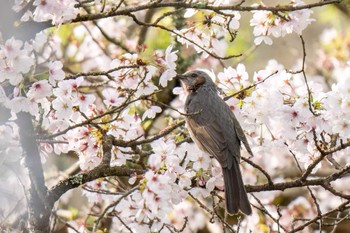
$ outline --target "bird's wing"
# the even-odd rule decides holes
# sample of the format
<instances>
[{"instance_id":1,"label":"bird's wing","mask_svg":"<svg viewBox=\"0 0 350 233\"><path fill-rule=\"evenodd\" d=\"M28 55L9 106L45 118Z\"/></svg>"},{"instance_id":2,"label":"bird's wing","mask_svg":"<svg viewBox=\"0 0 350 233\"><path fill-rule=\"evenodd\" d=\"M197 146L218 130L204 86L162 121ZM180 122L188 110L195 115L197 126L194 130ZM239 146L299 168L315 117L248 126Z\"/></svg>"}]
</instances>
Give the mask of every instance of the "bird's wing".
<instances>
[{"instance_id":1,"label":"bird's wing","mask_svg":"<svg viewBox=\"0 0 350 233\"><path fill-rule=\"evenodd\" d=\"M233 113L232 112L232 116L231 116L235 126L235 131L238 138L244 145L248 153L252 156L253 156L253 153L250 147L244 132L241 126Z\"/></svg>"},{"instance_id":2,"label":"bird's wing","mask_svg":"<svg viewBox=\"0 0 350 233\"><path fill-rule=\"evenodd\" d=\"M222 167L227 167L231 168L233 159L237 159L239 162L240 154L240 142L237 137L236 132L230 113L229 107L217 96L206 101L196 102L196 98L188 107L187 112L198 113L187 117L187 123L193 138L199 147L214 156L218 160Z\"/></svg>"},{"instance_id":3,"label":"bird's wing","mask_svg":"<svg viewBox=\"0 0 350 233\"><path fill-rule=\"evenodd\" d=\"M204 125L200 126L192 119L187 119L187 123L191 131L192 137L198 146L203 150L214 156L218 160L222 167L232 166L232 162L233 156L229 152L228 148L228 144L223 135L220 131L215 129L216 121L211 125Z\"/></svg>"}]
</instances>

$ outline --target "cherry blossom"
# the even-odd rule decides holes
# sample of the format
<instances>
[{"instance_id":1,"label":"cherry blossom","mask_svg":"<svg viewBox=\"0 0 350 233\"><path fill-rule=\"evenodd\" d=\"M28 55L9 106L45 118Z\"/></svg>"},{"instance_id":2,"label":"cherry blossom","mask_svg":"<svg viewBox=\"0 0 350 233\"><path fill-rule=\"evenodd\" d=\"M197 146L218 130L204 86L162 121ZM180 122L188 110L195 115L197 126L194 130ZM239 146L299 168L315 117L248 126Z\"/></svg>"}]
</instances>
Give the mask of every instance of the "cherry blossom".
<instances>
[{"instance_id":1,"label":"cherry blossom","mask_svg":"<svg viewBox=\"0 0 350 233\"><path fill-rule=\"evenodd\" d=\"M31 68L34 64L34 60L30 57L31 49L26 43L22 50L23 42L12 38L5 42L5 45L0 46L0 73L1 79L0 77L0 82L2 82L6 79L8 79L11 85L15 86L19 84L23 79L23 75L29 72Z\"/></svg>"},{"instance_id":2,"label":"cherry blossom","mask_svg":"<svg viewBox=\"0 0 350 233\"><path fill-rule=\"evenodd\" d=\"M8 99L5 92L4 88L1 86L0 87L0 103L4 104L5 105L7 104L5 103L9 100Z\"/></svg>"},{"instance_id":3,"label":"cherry blossom","mask_svg":"<svg viewBox=\"0 0 350 233\"><path fill-rule=\"evenodd\" d=\"M192 146L188 146L188 159L193 162L193 166L192 164L193 169L197 171L201 169L207 170L209 168L211 164L211 160L208 154L205 153L198 149L195 145L190 145Z\"/></svg>"},{"instance_id":4,"label":"cherry blossom","mask_svg":"<svg viewBox=\"0 0 350 233\"><path fill-rule=\"evenodd\" d=\"M223 38L225 34L229 32L233 41L234 37L234 31L238 29L240 25L239 22L240 17L240 13L236 11L231 11L227 10L223 11L228 15L214 14L208 14L204 11L200 11L189 9L185 12L185 17L188 18L194 17L198 12L201 12L203 16L199 21L197 25L179 30L175 30L174 32L177 36L177 39L180 43L185 44L188 46L193 46L198 53L203 51L204 48L209 52L213 52L221 56L225 56L224 52L227 47L227 42ZM221 4L221 1L216 1L212 4ZM204 56L208 55L206 52Z\"/></svg>"},{"instance_id":5,"label":"cherry blossom","mask_svg":"<svg viewBox=\"0 0 350 233\"><path fill-rule=\"evenodd\" d=\"M72 93L73 88L71 84L70 86L69 83L70 82L64 81L58 83L58 87L57 87L53 89L53 94L57 97L63 96L70 97Z\"/></svg>"},{"instance_id":6,"label":"cherry blossom","mask_svg":"<svg viewBox=\"0 0 350 233\"><path fill-rule=\"evenodd\" d=\"M236 11L232 12L229 12L235 16L231 18L229 18L229 27L231 30L235 30L239 29L240 25L239 21L241 17L240 13Z\"/></svg>"},{"instance_id":7,"label":"cherry blossom","mask_svg":"<svg viewBox=\"0 0 350 233\"><path fill-rule=\"evenodd\" d=\"M29 90L27 94L27 97L36 101L42 99L51 95L52 91L52 87L48 82L47 80L40 80L42 81L35 82Z\"/></svg>"},{"instance_id":8,"label":"cherry blossom","mask_svg":"<svg viewBox=\"0 0 350 233\"><path fill-rule=\"evenodd\" d=\"M96 97L95 96L90 94L85 94L79 93L73 98L72 103L73 101L73 105L78 106L80 111L85 112L87 112L90 105L92 105L96 99Z\"/></svg>"},{"instance_id":9,"label":"cherry blossom","mask_svg":"<svg viewBox=\"0 0 350 233\"><path fill-rule=\"evenodd\" d=\"M144 119L149 118L153 119L156 115L156 114L161 112L161 108L158 106L152 106L147 110L145 111L142 117L142 120L146 120Z\"/></svg>"},{"instance_id":10,"label":"cherry blossom","mask_svg":"<svg viewBox=\"0 0 350 233\"><path fill-rule=\"evenodd\" d=\"M127 140L132 140L141 136L142 136L143 131L141 127L141 120L137 115L130 113L129 112L127 108L115 121L111 123L110 128L108 132L108 134L113 136L117 138L123 138Z\"/></svg>"},{"instance_id":11,"label":"cherry blossom","mask_svg":"<svg viewBox=\"0 0 350 233\"><path fill-rule=\"evenodd\" d=\"M271 45L273 42L270 37L271 35L277 38L279 37L283 37L287 34L295 32L301 35L303 30L312 22L315 20L311 18L312 10L306 9L290 12L284 12L279 14L279 15L269 11L255 11L253 17L250 21L250 25L254 27L253 33L256 37L254 41L257 46L263 42L266 44ZM304 2L297 0L291 2L290 5L297 6L304 5Z\"/></svg>"},{"instance_id":12,"label":"cherry blossom","mask_svg":"<svg viewBox=\"0 0 350 233\"><path fill-rule=\"evenodd\" d=\"M55 111L56 109L56 115L58 119L63 119L70 118L70 117L73 113L73 108L72 110L73 105L72 100L65 96L60 96L62 97L59 97L54 100L53 99L52 106Z\"/></svg>"},{"instance_id":13,"label":"cherry blossom","mask_svg":"<svg viewBox=\"0 0 350 233\"><path fill-rule=\"evenodd\" d=\"M62 70L63 66L62 62L58 61L52 61L54 62L49 62L48 66L49 68L49 81L51 85L55 86L56 82L64 79L65 75L64 71Z\"/></svg>"},{"instance_id":14,"label":"cherry blossom","mask_svg":"<svg viewBox=\"0 0 350 233\"><path fill-rule=\"evenodd\" d=\"M34 39L24 42L13 37L0 43L0 103L8 116L0 118L0 168L5 173L9 165L25 165L29 154L21 143L19 117L21 112L30 112L40 158L36 166L63 157L75 160L79 171L77 175L69 170L62 172L61 168L45 164L43 176L49 191L47 195L56 195L54 188L79 187L89 202L78 207L79 215L75 217L67 208L72 194L68 193L56 200L54 217L81 232L104 230L98 221L111 218L109 232L196 232L200 230L218 232L225 228L224 221L236 231L249 232L260 232L292 230L306 222L295 219L325 219L324 211L335 211L345 201L336 192L346 195L348 191L343 184L348 178L335 174L340 171L348 173L346 165L350 163L348 142L350 133L350 71L347 35L330 28L321 35L318 51L308 52L306 60L300 59L290 67L277 59L255 64L260 68L252 69L251 59L219 59L233 50L248 56L245 45L241 48L242 32L250 23L255 44L272 44L274 38L280 38L293 33L299 35L313 22L311 6L296 10L259 10L264 4L250 6L245 1L226 0L191 1L180 3L194 8L185 9L183 18L174 7L163 8L158 5L177 5L170 1L117 1L16 0L14 10L21 13L21 21L51 22L58 28L40 32ZM181 115L187 92L180 87L171 88L179 82L172 81L177 72L205 67L218 87L218 93L226 102L240 123L255 155L252 159L242 146L240 167L247 187L255 196L249 194L250 201L254 206L252 215L237 219L235 215L222 219L224 206L222 170L216 160L200 150L191 140ZM30 167L25 167L29 172L18 178L25 193L18 200L30 200L31 178ZM318 182L319 178L333 181L311 186L306 192L298 193L308 182ZM296 0L284 5L274 5L280 8L304 7L304 2ZM294 192L285 198L285 191L277 185L292 184ZM246 14L251 20L243 23L240 12L249 8L259 9ZM6 202L0 210L5 214L13 212L17 202L12 206ZM14 176L6 174L3 188L13 184ZM155 10L149 22L145 21L149 5ZM159 40L157 32L167 32L167 40ZM140 33L141 28L151 28L157 33ZM163 99L163 94L171 92L175 95ZM310 54L319 56L315 61L308 58ZM73 220L67 222L64 216L70 216ZM304 231L312 231L311 227L304 227ZM114 176L120 169L122 176ZM89 213L93 218L85 220Z\"/></svg>"},{"instance_id":15,"label":"cherry blossom","mask_svg":"<svg viewBox=\"0 0 350 233\"><path fill-rule=\"evenodd\" d=\"M7 58L10 60L14 60L17 57L21 55L21 49L23 45L23 42L19 40L14 39L14 37L12 37L12 38L6 41L4 45L0 46L1 50L1 54L0 52L2 58L6 57Z\"/></svg>"},{"instance_id":16,"label":"cherry blossom","mask_svg":"<svg viewBox=\"0 0 350 233\"><path fill-rule=\"evenodd\" d=\"M234 91L238 91L243 88L247 86L248 86L249 82L247 82L248 80L248 73L247 73L244 65L242 64L238 64L236 69L235 69L231 67L224 68L224 71L219 73L218 76L218 83L219 81L218 87L222 89L226 94L233 94Z\"/></svg>"},{"instance_id":17,"label":"cherry blossom","mask_svg":"<svg viewBox=\"0 0 350 233\"><path fill-rule=\"evenodd\" d=\"M166 49L165 54L165 58L162 62L166 68L166 69L162 74L159 79L159 84L160 82L161 86L166 87L168 82L169 81L173 78L175 77L176 73L175 71L176 65L175 63L177 59L177 55L175 54L179 51L172 51L174 47L170 46Z\"/></svg>"},{"instance_id":18,"label":"cherry blossom","mask_svg":"<svg viewBox=\"0 0 350 233\"><path fill-rule=\"evenodd\" d=\"M216 161L212 163L214 164L211 168L211 173L212 177L207 180L206 185L206 189L210 190L208 191L213 191L215 187L216 187L221 190L225 189L224 188L224 183L222 177L222 170L219 164Z\"/></svg>"},{"instance_id":19,"label":"cherry blossom","mask_svg":"<svg viewBox=\"0 0 350 233\"><path fill-rule=\"evenodd\" d=\"M64 22L67 22L75 18L79 11L74 7L77 3L76 1L64 0L59 1L53 0L44 0L46 1L39 0L35 0L33 4L37 7L36 8L34 12L33 11L34 20L40 22L48 20L52 20L52 23L57 26Z\"/></svg>"},{"instance_id":20,"label":"cherry blossom","mask_svg":"<svg viewBox=\"0 0 350 233\"><path fill-rule=\"evenodd\" d=\"M113 106L117 107L121 105L125 100L125 98L123 97L118 97L120 94L117 90L108 88L110 89L104 89L102 93L105 99L104 98L104 103L108 106Z\"/></svg>"},{"instance_id":21,"label":"cherry blossom","mask_svg":"<svg viewBox=\"0 0 350 233\"><path fill-rule=\"evenodd\" d=\"M9 101L8 106L11 110L11 111L15 113L24 112L28 112L33 115L36 115L38 112L38 108L37 104L34 103L28 99L29 98L19 96L14 98Z\"/></svg>"},{"instance_id":22,"label":"cherry blossom","mask_svg":"<svg viewBox=\"0 0 350 233\"><path fill-rule=\"evenodd\" d=\"M111 166L121 166L126 164L128 162L126 161L131 161L133 158L132 154L127 154L126 152L131 150L124 149L122 150L118 148L117 147L114 151L113 149L113 157L111 161ZM129 182L136 182L137 177L135 176L130 178ZM133 177L134 179L134 180L132 179Z\"/></svg>"}]
</instances>

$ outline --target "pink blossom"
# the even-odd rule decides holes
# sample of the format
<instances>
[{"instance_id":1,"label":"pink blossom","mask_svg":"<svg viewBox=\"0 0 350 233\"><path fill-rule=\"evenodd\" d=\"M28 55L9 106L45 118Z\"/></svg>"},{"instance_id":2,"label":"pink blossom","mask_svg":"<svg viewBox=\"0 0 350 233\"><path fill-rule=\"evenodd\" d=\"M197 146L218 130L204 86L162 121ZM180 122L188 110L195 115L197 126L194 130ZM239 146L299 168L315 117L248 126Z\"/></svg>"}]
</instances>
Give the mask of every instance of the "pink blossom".
<instances>
[{"instance_id":1,"label":"pink blossom","mask_svg":"<svg viewBox=\"0 0 350 233\"><path fill-rule=\"evenodd\" d=\"M176 53L179 51L172 51L173 47L171 46L170 46L166 49L165 54L164 64L166 68L166 69L162 74L159 80L159 84L160 82L161 86L166 87L168 82L169 81L176 76L176 72L175 72L177 56Z\"/></svg>"},{"instance_id":2,"label":"pink blossom","mask_svg":"<svg viewBox=\"0 0 350 233\"><path fill-rule=\"evenodd\" d=\"M231 13L235 14L234 15L234 17L230 18L229 19L229 27L231 30L235 30L239 29L240 25L239 21L241 17L240 13L236 11Z\"/></svg>"},{"instance_id":3,"label":"pink blossom","mask_svg":"<svg viewBox=\"0 0 350 233\"><path fill-rule=\"evenodd\" d=\"M154 119L152 118L155 118L156 114L161 112L163 110L158 106L152 106L147 110L145 111L142 117L143 122L146 118Z\"/></svg>"},{"instance_id":4,"label":"pink blossom","mask_svg":"<svg viewBox=\"0 0 350 233\"><path fill-rule=\"evenodd\" d=\"M77 94L73 100L73 102L72 100L74 106L78 106L80 111L86 113L90 105L92 105L95 101L96 97L93 95L89 94L77 93Z\"/></svg>"},{"instance_id":5,"label":"pink blossom","mask_svg":"<svg viewBox=\"0 0 350 233\"><path fill-rule=\"evenodd\" d=\"M21 48L24 42L11 38L4 43L6 44L0 47L0 82L5 81L3 80L8 79L11 85L15 86L19 84L23 79L23 75L29 72L31 68L34 64L34 59L30 55L31 51L31 47L26 44L22 50Z\"/></svg>"},{"instance_id":6,"label":"pink blossom","mask_svg":"<svg viewBox=\"0 0 350 233\"><path fill-rule=\"evenodd\" d=\"M78 90L78 89L84 81L84 77L81 76L75 79L65 80L65 83L69 84L70 85L71 85L72 90Z\"/></svg>"},{"instance_id":7,"label":"pink blossom","mask_svg":"<svg viewBox=\"0 0 350 233\"><path fill-rule=\"evenodd\" d=\"M112 150L113 154L112 159L110 165L113 166L121 166L126 164L128 160L132 160L133 156L132 154L128 154L124 152L130 151L131 152L132 150L127 148L123 148L123 150L121 150L118 148L114 149L116 150ZM137 177L135 176L135 178L134 176L135 182ZM131 180L130 181L131 183Z\"/></svg>"},{"instance_id":8,"label":"pink blossom","mask_svg":"<svg viewBox=\"0 0 350 233\"><path fill-rule=\"evenodd\" d=\"M52 106L56 111L56 115L58 119L66 119L70 117L73 113L72 106L73 108L73 104L71 100L71 99L65 96L60 96L62 97L58 97L52 101Z\"/></svg>"},{"instance_id":9,"label":"pink blossom","mask_svg":"<svg viewBox=\"0 0 350 233\"><path fill-rule=\"evenodd\" d=\"M230 94L234 93L234 91L237 91L246 86L248 86L249 82L247 82L249 77L244 65L242 64L238 64L236 68L237 69L235 69L231 67L224 68L224 71L219 73L218 76L218 80L219 82L218 87L222 89L225 93Z\"/></svg>"},{"instance_id":10,"label":"pink blossom","mask_svg":"<svg viewBox=\"0 0 350 233\"><path fill-rule=\"evenodd\" d=\"M275 37L282 37L286 35L294 32L300 35L304 29L314 20L310 18L312 11L309 9L303 9L291 12L286 12L280 13L284 16L275 15L273 12L267 11L255 11L253 17L250 21L250 25L254 27L253 33L256 37L254 41L257 46L263 42L266 44L271 45L272 43L271 35ZM293 1L290 5L297 6L304 5L304 2L300 1ZM287 18L289 20L284 20Z\"/></svg>"},{"instance_id":11,"label":"pink blossom","mask_svg":"<svg viewBox=\"0 0 350 233\"><path fill-rule=\"evenodd\" d=\"M65 74L63 70L62 71L63 64L59 61L52 61L54 62L49 62L49 66L48 64L49 70L49 81L51 85L55 86L57 81L63 80L65 78Z\"/></svg>"},{"instance_id":12,"label":"pink blossom","mask_svg":"<svg viewBox=\"0 0 350 233\"><path fill-rule=\"evenodd\" d=\"M29 90L27 94L28 98L35 100L39 100L44 98L50 96L52 92L52 87L48 82L47 80L43 80L33 83L33 84L31 88Z\"/></svg>"},{"instance_id":13,"label":"pink blossom","mask_svg":"<svg viewBox=\"0 0 350 233\"><path fill-rule=\"evenodd\" d=\"M271 38L267 36L258 36L260 37L256 37L254 41L255 44L258 45L259 45L263 42L268 45L272 45L272 43L273 43Z\"/></svg>"},{"instance_id":14,"label":"pink blossom","mask_svg":"<svg viewBox=\"0 0 350 233\"><path fill-rule=\"evenodd\" d=\"M166 141L163 139L159 139L151 143L152 148L154 153L157 154L163 155L172 154L174 151L176 147L174 141L170 140Z\"/></svg>"},{"instance_id":15,"label":"pink blossom","mask_svg":"<svg viewBox=\"0 0 350 233\"><path fill-rule=\"evenodd\" d=\"M10 100L8 106L14 113L18 113L22 111L31 113L32 115L36 115L38 112L38 107L36 103L34 103L27 98L26 97L18 96L20 97L16 97Z\"/></svg>"},{"instance_id":16,"label":"pink blossom","mask_svg":"<svg viewBox=\"0 0 350 233\"><path fill-rule=\"evenodd\" d=\"M182 173L179 178L179 186L182 188L187 188L191 186L192 182L192 178L195 177L196 173L193 171L187 171L183 173Z\"/></svg>"},{"instance_id":17,"label":"pink blossom","mask_svg":"<svg viewBox=\"0 0 350 233\"><path fill-rule=\"evenodd\" d=\"M159 82L162 87L166 87L168 82L169 81L173 79L176 75L176 71L171 69L168 69L164 71L160 77L160 78Z\"/></svg>"},{"instance_id":18,"label":"pink blossom","mask_svg":"<svg viewBox=\"0 0 350 233\"><path fill-rule=\"evenodd\" d=\"M5 42L5 45L1 45L0 48L0 57L3 58L5 57L11 60L13 60L21 55L21 49L23 45L23 42L19 40L14 39L14 37L11 38Z\"/></svg>"},{"instance_id":19,"label":"pink blossom","mask_svg":"<svg viewBox=\"0 0 350 233\"><path fill-rule=\"evenodd\" d=\"M39 0L35 0L33 4L36 8L33 14L34 16L34 20L40 22L48 20L52 20L53 24L57 26L64 22L67 22L75 18L79 11L75 6L78 3L74 0L73 1L69 0L62 0L58 1L54 0L44 0L46 1Z\"/></svg>"},{"instance_id":20,"label":"pink blossom","mask_svg":"<svg viewBox=\"0 0 350 233\"><path fill-rule=\"evenodd\" d=\"M16 71L12 64L7 64L5 60L0 60L0 82L6 81L4 80L7 79L9 80L11 85L15 86L19 84L22 80L23 79L23 75L19 72Z\"/></svg>"},{"instance_id":21,"label":"pink blossom","mask_svg":"<svg viewBox=\"0 0 350 233\"><path fill-rule=\"evenodd\" d=\"M125 97L117 97L120 95L117 90L109 88L103 90L102 93L104 97L105 98L103 102L108 106L113 106L117 107L121 105L125 100Z\"/></svg>"},{"instance_id":22,"label":"pink blossom","mask_svg":"<svg viewBox=\"0 0 350 233\"><path fill-rule=\"evenodd\" d=\"M339 134L340 137L344 138L348 138L350 134L350 122L345 118L340 118L333 122L332 132L335 134Z\"/></svg>"},{"instance_id":23,"label":"pink blossom","mask_svg":"<svg viewBox=\"0 0 350 233\"><path fill-rule=\"evenodd\" d=\"M199 150L195 145L188 147L188 159L193 162L193 169L197 171L201 169L207 170L211 164L211 160L208 154Z\"/></svg>"}]
</instances>

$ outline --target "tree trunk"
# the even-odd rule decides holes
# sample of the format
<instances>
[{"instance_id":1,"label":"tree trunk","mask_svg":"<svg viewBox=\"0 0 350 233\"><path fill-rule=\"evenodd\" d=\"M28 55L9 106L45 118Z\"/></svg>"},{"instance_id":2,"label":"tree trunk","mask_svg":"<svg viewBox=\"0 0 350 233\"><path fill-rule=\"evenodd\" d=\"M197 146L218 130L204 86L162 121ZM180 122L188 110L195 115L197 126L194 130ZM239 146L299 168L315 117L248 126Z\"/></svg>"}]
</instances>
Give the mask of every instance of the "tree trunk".
<instances>
[{"instance_id":1,"label":"tree trunk","mask_svg":"<svg viewBox=\"0 0 350 233\"><path fill-rule=\"evenodd\" d=\"M24 157L24 164L28 172L29 177L30 181L30 187L28 192L26 193L28 202L28 227L31 232L49 232L50 230L49 221L51 213L52 205L47 200L47 188L45 184L44 175L37 143L31 116L30 114L25 112L17 113L17 123L19 127L19 131L20 141L23 149Z\"/></svg>"}]
</instances>

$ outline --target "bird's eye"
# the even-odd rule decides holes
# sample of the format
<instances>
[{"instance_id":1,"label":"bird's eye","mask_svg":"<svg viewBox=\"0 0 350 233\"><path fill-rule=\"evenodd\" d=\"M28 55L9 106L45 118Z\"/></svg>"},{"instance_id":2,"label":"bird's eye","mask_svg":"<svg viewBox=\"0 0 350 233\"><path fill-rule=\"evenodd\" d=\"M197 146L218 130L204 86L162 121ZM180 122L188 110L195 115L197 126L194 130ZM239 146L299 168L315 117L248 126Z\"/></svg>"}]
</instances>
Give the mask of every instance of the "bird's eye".
<instances>
[{"instance_id":1,"label":"bird's eye","mask_svg":"<svg viewBox=\"0 0 350 233\"><path fill-rule=\"evenodd\" d=\"M192 73L191 76L192 78L196 78L198 75L196 73Z\"/></svg>"}]
</instances>

